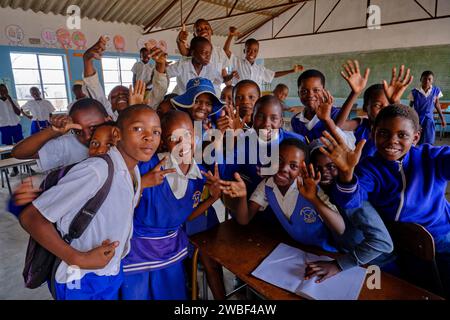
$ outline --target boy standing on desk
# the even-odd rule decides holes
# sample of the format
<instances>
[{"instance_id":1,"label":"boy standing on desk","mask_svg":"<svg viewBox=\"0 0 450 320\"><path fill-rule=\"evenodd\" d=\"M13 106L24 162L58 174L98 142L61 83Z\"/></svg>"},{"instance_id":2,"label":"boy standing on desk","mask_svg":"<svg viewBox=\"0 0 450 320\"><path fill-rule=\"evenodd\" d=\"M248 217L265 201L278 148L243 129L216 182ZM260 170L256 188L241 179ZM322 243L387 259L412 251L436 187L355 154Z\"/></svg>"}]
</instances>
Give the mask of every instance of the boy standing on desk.
<instances>
[{"instance_id":1,"label":"boy standing on desk","mask_svg":"<svg viewBox=\"0 0 450 320\"><path fill-rule=\"evenodd\" d=\"M145 47L140 49L140 58L141 60L135 63L132 68L133 76L133 86L136 87L136 81L139 80L143 81L146 89L145 97L147 98L150 91L152 87L152 79L154 67L149 63L150 59L150 51Z\"/></svg>"}]
</instances>

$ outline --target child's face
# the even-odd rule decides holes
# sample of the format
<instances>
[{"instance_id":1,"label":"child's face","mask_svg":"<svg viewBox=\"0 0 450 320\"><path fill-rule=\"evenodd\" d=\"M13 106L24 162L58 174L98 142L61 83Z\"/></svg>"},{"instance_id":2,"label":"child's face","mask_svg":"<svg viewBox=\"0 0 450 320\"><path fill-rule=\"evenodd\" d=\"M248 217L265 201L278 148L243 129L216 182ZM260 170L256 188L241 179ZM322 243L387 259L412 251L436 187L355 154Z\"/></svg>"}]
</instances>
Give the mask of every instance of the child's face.
<instances>
[{"instance_id":1,"label":"child's face","mask_svg":"<svg viewBox=\"0 0 450 320\"><path fill-rule=\"evenodd\" d=\"M140 53L140 55L141 61L145 64L147 64L148 63L150 59L149 58L149 53L147 49L146 49L144 50Z\"/></svg>"},{"instance_id":2,"label":"child's face","mask_svg":"<svg viewBox=\"0 0 450 320\"><path fill-rule=\"evenodd\" d=\"M209 23L205 21L200 21L195 27L195 35L198 36L206 38L211 41L212 31L212 29Z\"/></svg>"},{"instance_id":3,"label":"child's face","mask_svg":"<svg viewBox=\"0 0 450 320\"><path fill-rule=\"evenodd\" d=\"M253 128L261 134L261 129L265 139L267 141L271 140L272 136L272 131L281 128L283 124L283 120L281 112L281 106L278 104L268 104L268 103L259 107L255 113L253 120Z\"/></svg>"},{"instance_id":4,"label":"child's face","mask_svg":"<svg viewBox=\"0 0 450 320\"><path fill-rule=\"evenodd\" d=\"M37 100L41 99L41 95L40 91L36 88L32 88L31 90L30 88L30 93L32 97L36 100Z\"/></svg>"},{"instance_id":5,"label":"child's face","mask_svg":"<svg viewBox=\"0 0 450 320\"><path fill-rule=\"evenodd\" d=\"M193 157L194 153L194 130L193 126L192 121L186 113L186 116L179 116L178 121L174 121L168 125L163 134L163 142L167 150L172 154L179 164L184 163L190 163Z\"/></svg>"},{"instance_id":6,"label":"child's face","mask_svg":"<svg viewBox=\"0 0 450 320\"><path fill-rule=\"evenodd\" d=\"M233 105L232 100L232 87L226 87L222 90L221 95L221 100L225 101L227 105Z\"/></svg>"},{"instance_id":7,"label":"child's face","mask_svg":"<svg viewBox=\"0 0 450 320\"><path fill-rule=\"evenodd\" d=\"M245 50L245 56L246 60L250 62L252 64L254 63L258 55L259 49L259 45L255 43L251 43L251 44L246 45Z\"/></svg>"},{"instance_id":8,"label":"child's face","mask_svg":"<svg viewBox=\"0 0 450 320\"><path fill-rule=\"evenodd\" d=\"M420 132L415 130L412 121L406 118L400 117L396 117L394 118L381 121L375 129L375 144L378 151L386 160L395 161L401 159L410 150L411 146L418 143L420 136Z\"/></svg>"},{"instance_id":9,"label":"child's face","mask_svg":"<svg viewBox=\"0 0 450 320\"><path fill-rule=\"evenodd\" d=\"M389 105L389 102L384 92L384 91L379 90L381 91L376 91L370 98L369 104L367 108L368 117L372 124L373 123L374 123L376 117L381 110Z\"/></svg>"},{"instance_id":10,"label":"child's face","mask_svg":"<svg viewBox=\"0 0 450 320\"><path fill-rule=\"evenodd\" d=\"M73 130L79 142L88 147L89 146L89 142L94 131L97 126L109 120L109 118L104 116L98 111L94 107L74 112L71 116L73 122L80 125L83 128L80 130Z\"/></svg>"},{"instance_id":11,"label":"child's face","mask_svg":"<svg viewBox=\"0 0 450 320\"><path fill-rule=\"evenodd\" d=\"M89 155L90 157L98 155L107 153L111 147L116 146L119 138L119 133L117 128L113 126L105 126L100 127L96 129L91 139L89 146Z\"/></svg>"},{"instance_id":12,"label":"child's face","mask_svg":"<svg viewBox=\"0 0 450 320\"><path fill-rule=\"evenodd\" d=\"M0 97L7 97L8 95L8 91L7 87L2 85L1 87L0 85Z\"/></svg>"},{"instance_id":13,"label":"child's face","mask_svg":"<svg viewBox=\"0 0 450 320\"><path fill-rule=\"evenodd\" d=\"M251 84L243 84L245 85L240 85L236 88L235 99L235 106L239 106L239 114L241 118L248 116L252 116L255 103L260 97L258 89L255 85Z\"/></svg>"},{"instance_id":14,"label":"child's face","mask_svg":"<svg viewBox=\"0 0 450 320\"><path fill-rule=\"evenodd\" d=\"M280 148L279 171L276 173L273 178L276 185L280 188L286 188L290 186L297 178L300 174L300 168L301 164L305 159L305 155L303 151L294 146L284 146Z\"/></svg>"},{"instance_id":15,"label":"child's face","mask_svg":"<svg viewBox=\"0 0 450 320\"><path fill-rule=\"evenodd\" d=\"M82 98L86 97L86 96L83 91L81 86L76 86L73 88L73 92L74 94L76 99L78 100Z\"/></svg>"},{"instance_id":16,"label":"child's face","mask_svg":"<svg viewBox=\"0 0 450 320\"><path fill-rule=\"evenodd\" d=\"M284 102L287 97L288 97L289 91L287 88L279 88L281 89L276 89L273 93L275 97L277 97L280 101Z\"/></svg>"},{"instance_id":17,"label":"child's face","mask_svg":"<svg viewBox=\"0 0 450 320\"><path fill-rule=\"evenodd\" d=\"M427 89L428 89L432 86L433 82L433 75L429 75L421 78L421 82L422 88Z\"/></svg>"},{"instance_id":18,"label":"child's face","mask_svg":"<svg viewBox=\"0 0 450 320\"><path fill-rule=\"evenodd\" d=\"M155 111L151 109L135 111L129 118L124 120L123 125L120 131L120 140L118 144L124 158L127 163L131 162L136 163L140 161L144 162L149 161L154 154L156 152L161 140L161 127L160 120Z\"/></svg>"},{"instance_id":19,"label":"child's face","mask_svg":"<svg viewBox=\"0 0 450 320\"><path fill-rule=\"evenodd\" d=\"M117 86L111 91L110 96L110 100L113 112L114 111L120 112L129 106L129 100L128 102L129 93L129 89L123 86Z\"/></svg>"},{"instance_id":20,"label":"child's face","mask_svg":"<svg viewBox=\"0 0 450 320\"><path fill-rule=\"evenodd\" d=\"M195 50L192 51L192 56L193 60L199 63L204 66L208 65L210 62L211 57L212 47L210 43L202 43L197 46Z\"/></svg>"},{"instance_id":21,"label":"child's face","mask_svg":"<svg viewBox=\"0 0 450 320\"><path fill-rule=\"evenodd\" d=\"M317 153L315 157L315 161L314 166L316 171L320 172L321 177L320 186L328 186L333 184L337 177L339 173L338 169L334 162L328 157L319 151L316 151Z\"/></svg>"},{"instance_id":22,"label":"child's face","mask_svg":"<svg viewBox=\"0 0 450 320\"><path fill-rule=\"evenodd\" d=\"M213 104L213 100L210 93L203 93L198 96L195 100L194 104L192 108L188 109L188 111L193 121L202 121L206 119L212 111Z\"/></svg>"},{"instance_id":23,"label":"child's face","mask_svg":"<svg viewBox=\"0 0 450 320\"><path fill-rule=\"evenodd\" d=\"M310 109L315 113L317 109L320 104L320 95L324 88L322 84L321 79L317 77L313 77L302 80L299 89L299 96L302 103L305 107Z\"/></svg>"}]
</instances>

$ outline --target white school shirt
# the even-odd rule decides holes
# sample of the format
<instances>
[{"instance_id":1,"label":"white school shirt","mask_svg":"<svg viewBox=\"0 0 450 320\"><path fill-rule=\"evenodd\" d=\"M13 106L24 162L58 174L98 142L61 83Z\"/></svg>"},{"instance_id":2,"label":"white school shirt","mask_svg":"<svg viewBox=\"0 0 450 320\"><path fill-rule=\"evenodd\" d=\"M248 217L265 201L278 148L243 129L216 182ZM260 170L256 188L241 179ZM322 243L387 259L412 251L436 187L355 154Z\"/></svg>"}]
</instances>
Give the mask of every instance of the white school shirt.
<instances>
[{"instance_id":1,"label":"white school shirt","mask_svg":"<svg viewBox=\"0 0 450 320\"><path fill-rule=\"evenodd\" d=\"M197 73L192 63L192 57L188 57L180 60L174 64L167 67L167 73L169 78L176 77L177 84L173 92L180 95L185 93L188 81L195 78L200 77L208 79L212 82L215 90L216 96L220 96L221 92L220 86L223 82L223 78L220 70L212 64L210 63L202 68L200 74Z\"/></svg>"},{"instance_id":2,"label":"white school shirt","mask_svg":"<svg viewBox=\"0 0 450 320\"><path fill-rule=\"evenodd\" d=\"M416 90L417 90L421 93L426 97L427 97L431 94L433 87L434 86L429 87L431 88L425 92L421 86L419 87L417 87ZM408 95L409 102L410 101L414 101L414 98L411 91ZM438 98L439 99L443 97L442 91L439 91Z\"/></svg>"},{"instance_id":3,"label":"white school shirt","mask_svg":"<svg viewBox=\"0 0 450 320\"><path fill-rule=\"evenodd\" d=\"M256 64L256 62L252 64L246 59L241 57L237 57L236 55L232 54L231 59L231 67L233 71L237 71L239 75L239 79L233 78L233 87L238 82L242 80L252 80L257 83L261 90L262 88L263 82L271 83L275 76L275 72L261 65Z\"/></svg>"},{"instance_id":4,"label":"white school shirt","mask_svg":"<svg viewBox=\"0 0 450 320\"><path fill-rule=\"evenodd\" d=\"M136 77L136 82L137 80L141 80L147 85L145 86L150 87L151 85L149 84L151 80L152 80L152 76L154 68L151 64L147 63L145 64L141 61L137 61L133 66L131 70Z\"/></svg>"},{"instance_id":5,"label":"white school shirt","mask_svg":"<svg viewBox=\"0 0 450 320\"><path fill-rule=\"evenodd\" d=\"M343 138L347 146L353 151L356 147L356 138L353 131L345 131L340 128L336 126L336 130L339 135ZM305 124L306 128L310 131L315 127L317 123L321 121L316 115L310 120L307 119L304 115L305 111L303 110L295 117Z\"/></svg>"},{"instance_id":6,"label":"white school shirt","mask_svg":"<svg viewBox=\"0 0 450 320\"><path fill-rule=\"evenodd\" d=\"M183 172L182 172L177 163L175 159L168 153L159 153L157 157L161 160L166 156L168 156L167 164L164 166L164 169L169 169L176 168L176 173L170 173L165 176L172 191L176 199L180 199L184 197L186 193L188 185L189 179L202 179L203 177L201 171L196 162L195 159L192 159L192 163L188 172L185 176Z\"/></svg>"},{"instance_id":7,"label":"white school shirt","mask_svg":"<svg viewBox=\"0 0 450 320\"><path fill-rule=\"evenodd\" d=\"M88 148L79 142L74 134L68 133L57 138L48 141L38 152L39 159L37 159L37 163L40 170L47 171L79 162L87 158L88 156Z\"/></svg>"},{"instance_id":8,"label":"white school shirt","mask_svg":"<svg viewBox=\"0 0 450 320\"><path fill-rule=\"evenodd\" d=\"M33 120L38 121L49 121L49 115L56 110L54 106L52 105L50 101L43 99L41 100L29 100L22 108L23 110L32 114L32 116Z\"/></svg>"},{"instance_id":9,"label":"white school shirt","mask_svg":"<svg viewBox=\"0 0 450 320\"><path fill-rule=\"evenodd\" d=\"M269 204L266 194L265 190L265 186L272 187L277 201L280 207L287 219L290 219L297 203L298 197L301 196L298 189L296 181L293 182L284 196L282 194L275 183L272 176L269 179L261 181L249 199L261 206L260 211L264 211ZM338 212L336 206L331 203L328 196L324 193L322 189L318 188L318 196L332 211Z\"/></svg>"},{"instance_id":10,"label":"white school shirt","mask_svg":"<svg viewBox=\"0 0 450 320\"><path fill-rule=\"evenodd\" d=\"M108 153L112 160L114 167L114 173L110 191L102 205L89 225L80 238L73 240L71 246L78 251L87 252L101 245L104 240L119 241L119 245L115 250L115 255L103 269L88 270L71 268L63 260L56 271L56 281L61 284L81 279L87 273L93 272L100 276L110 276L117 275L120 271L120 261L129 252L134 210L140 198L140 175L137 166L133 169L138 185L135 192L132 180L125 162L119 151L114 146ZM75 216L88 200L92 198L105 182L108 175L108 165L103 159L92 157L74 166L54 187L49 189L33 201L33 205L49 221L56 224L57 228L63 236L68 233L69 226Z\"/></svg>"},{"instance_id":11,"label":"white school shirt","mask_svg":"<svg viewBox=\"0 0 450 320\"><path fill-rule=\"evenodd\" d=\"M222 69L226 68L230 66L231 62L227 55L223 49L222 47L213 45L212 48L210 65L211 63L215 68L219 70L221 74Z\"/></svg>"},{"instance_id":12,"label":"white school shirt","mask_svg":"<svg viewBox=\"0 0 450 320\"><path fill-rule=\"evenodd\" d=\"M20 123L20 116L17 115L14 111L13 107L8 99L4 102L1 98L0 101L0 127L11 126L15 126ZM13 100L16 106L18 107L17 101Z\"/></svg>"}]
</instances>

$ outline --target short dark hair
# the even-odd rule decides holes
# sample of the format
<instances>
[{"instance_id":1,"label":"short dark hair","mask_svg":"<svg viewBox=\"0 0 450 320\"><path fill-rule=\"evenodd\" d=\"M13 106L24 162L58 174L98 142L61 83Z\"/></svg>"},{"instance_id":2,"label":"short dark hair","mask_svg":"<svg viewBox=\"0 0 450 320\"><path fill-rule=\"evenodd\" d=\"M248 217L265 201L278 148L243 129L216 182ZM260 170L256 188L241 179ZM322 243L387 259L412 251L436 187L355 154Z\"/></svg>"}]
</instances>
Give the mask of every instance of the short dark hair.
<instances>
[{"instance_id":1,"label":"short dark hair","mask_svg":"<svg viewBox=\"0 0 450 320\"><path fill-rule=\"evenodd\" d=\"M297 81L297 87L299 87L301 86L301 82L307 79L312 78L319 78L321 82L323 87L325 87L325 77L323 73L318 70L314 69L310 69L301 73Z\"/></svg>"},{"instance_id":2,"label":"short dark hair","mask_svg":"<svg viewBox=\"0 0 450 320\"><path fill-rule=\"evenodd\" d=\"M367 108L370 104L370 102L373 98L374 95L380 92L384 92L384 89L382 84L373 84L365 90L363 97L363 110L367 112Z\"/></svg>"},{"instance_id":3,"label":"short dark hair","mask_svg":"<svg viewBox=\"0 0 450 320\"><path fill-rule=\"evenodd\" d=\"M80 84L75 84L72 86L72 90L78 89L82 89L83 86Z\"/></svg>"},{"instance_id":4,"label":"short dark hair","mask_svg":"<svg viewBox=\"0 0 450 320\"><path fill-rule=\"evenodd\" d=\"M282 141L279 146L280 150L282 147L289 146L293 146L302 151L305 155L305 163L308 164L309 164L309 149L307 145L303 142L302 141L295 138L287 138Z\"/></svg>"},{"instance_id":5,"label":"short dark hair","mask_svg":"<svg viewBox=\"0 0 450 320\"><path fill-rule=\"evenodd\" d=\"M410 107L400 104L392 104L381 110L378 114L375 120L373 130L376 130L380 123L388 119L392 119L397 117L404 118L410 120L413 125L414 130L419 131L421 127L420 126L419 118L417 113L414 108Z\"/></svg>"},{"instance_id":6,"label":"short dark hair","mask_svg":"<svg viewBox=\"0 0 450 320\"><path fill-rule=\"evenodd\" d=\"M432 71L428 70L427 70L425 71L421 74L420 80L421 78L422 80L422 78L430 76L430 75L433 76L434 79L434 73Z\"/></svg>"},{"instance_id":7,"label":"short dark hair","mask_svg":"<svg viewBox=\"0 0 450 320\"><path fill-rule=\"evenodd\" d=\"M235 103L235 97L237 90L239 86L248 85L252 85L256 87L258 91L259 96L261 96L261 90L259 86L256 82L252 80L246 79L247 80L242 80L240 81L233 87L232 96L233 103Z\"/></svg>"},{"instance_id":8,"label":"short dark hair","mask_svg":"<svg viewBox=\"0 0 450 320\"><path fill-rule=\"evenodd\" d=\"M279 106L280 114L281 118L283 114L283 108L280 100L276 97L272 95L267 95L260 97L256 102L254 108L254 114L256 114L257 110L263 106L269 104L273 105L277 105Z\"/></svg>"},{"instance_id":9,"label":"short dark hair","mask_svg":"<svg viewBox=\"0 0 450 320\"><path fill-rule=\"evenodd\" d=\"M161 126L162 132L165 132L170 124L174 122L178 123L179 119L180 116L187 117L191 122L191 119L188 113L180 110L173 109L164 114L164 115L161 120Z\"/></svg>"},{"instance_id":10,"label":"short dark hair","mask_svg":"<svg viewBox=\"0 0 450 320\"><path fill-rule=\"evenodd\" d=\"M259 42L255 39L253 38L251 38L245 41L245 47L255 44L259 46Z\"/></svg>"},{"instance_id":11,"label":"short dark hair","mask_svg":"<svg viewBox=\"0 0 450 320\"><path fill-rule=\"evenodd\" d=\"M100 113L102 116L107 117L109 116L104 106L98 101L94 99L90 98L85 98L83 99L77 100L73 105L69 112L69 115L73 115L75 112L79 112L93 109Z\"/></svg>"},{"instance_id":12,"label":"short dark hair","mask_svg":"<svg viewBox=\"0 0 450 320\"><path fill-rule=\"evenodd\" d=\"M203 18L201 18L197 19L194 23L194 27L195 29L198 25L199 24L203 22L208 24L209 26L210 24L207 20Z\"/></svg>"},{"instance_id":13,"label":"short dark hair","mask_svg":"<svg viewBox=\"0 0 450 320\"><path fill-rule=\"evenodd\" d=\"M149 51L148 50L146 47L142 47L140 50L140 55L142 55L145 51Z\"/></svg>"},{"instance_id":14,"label":"short dark hair","mask_svg":"<svg viewBox=\"0 0 450 320\"><path fill-rule=\"evenodd\" d=\"M128 107L121 111L116 122L118 128L123 129L124 122L128 119L136 112L144 110L148 110L156 113L152 108L145 104L137 104Z\"/></svg>"},{"instance_id":15,"label":"short dark hair","mask_svg":"<svg viewBox=\"0 0 450 320\"><path fill-rule=\"evenodd\" d=\"M274 93L277 90L282 90L286 89L289 90L289 88L286 84L280 83L279 84L278 83L273 91Z\"/></svg>"},{"instance_id":16,"label":"short dark hair","mask_svg":"<svg viewBox=\"0 0 450 320\"><path fill-rule=\"evenodd\" d=\"M6 84L2 83L0 83L0 87L4 87L7 88Z\"/></svg>"},{"instance_id":17,"label":"short dark hair","mask_svg":"<svg viewBox=\"0 0 450 320\"><path fill-rule=\"evenodd\" d=\"M212 45L209 40L203 37L195 36L197 37L192 38L191 42L190 43L190 51L192 55L192 51L196 50L199 46L204 44L208 44L212 46Z\"/></svg>"}]
</instances>

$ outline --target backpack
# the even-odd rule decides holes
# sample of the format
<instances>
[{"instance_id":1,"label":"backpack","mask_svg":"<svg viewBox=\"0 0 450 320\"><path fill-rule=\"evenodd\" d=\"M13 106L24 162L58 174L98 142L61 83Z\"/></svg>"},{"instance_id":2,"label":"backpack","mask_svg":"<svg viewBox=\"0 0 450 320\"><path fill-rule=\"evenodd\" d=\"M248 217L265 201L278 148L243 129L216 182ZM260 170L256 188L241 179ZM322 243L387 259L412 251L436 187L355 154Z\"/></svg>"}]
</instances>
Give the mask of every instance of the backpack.
<instances>
[{"instance_id":1,"label":"backpack","mask_svg":"<svg viewBox=\"0 0 450 320\"><path fill-rule=\"evenodd\" d=\"M30 236L28 243L23 274L25 286L31 289L37 288L50 279L50 290L54 298L56 298L54 285L56 271L61 261L60 259L43 247ZM72 221L69 227L69 232L61 238L69 244L75 239L79 238L87 228L106 198L110 190L114 171L114 167L111 159L109 155L106 154L97 156L105 160L108 165L108 176L104 184L92 198L81 208ZM49 173L40 186L41 190L45 191L56 185L60 179L66 175L75 164L74 164Z\"/></svg>"}]
</instances>

